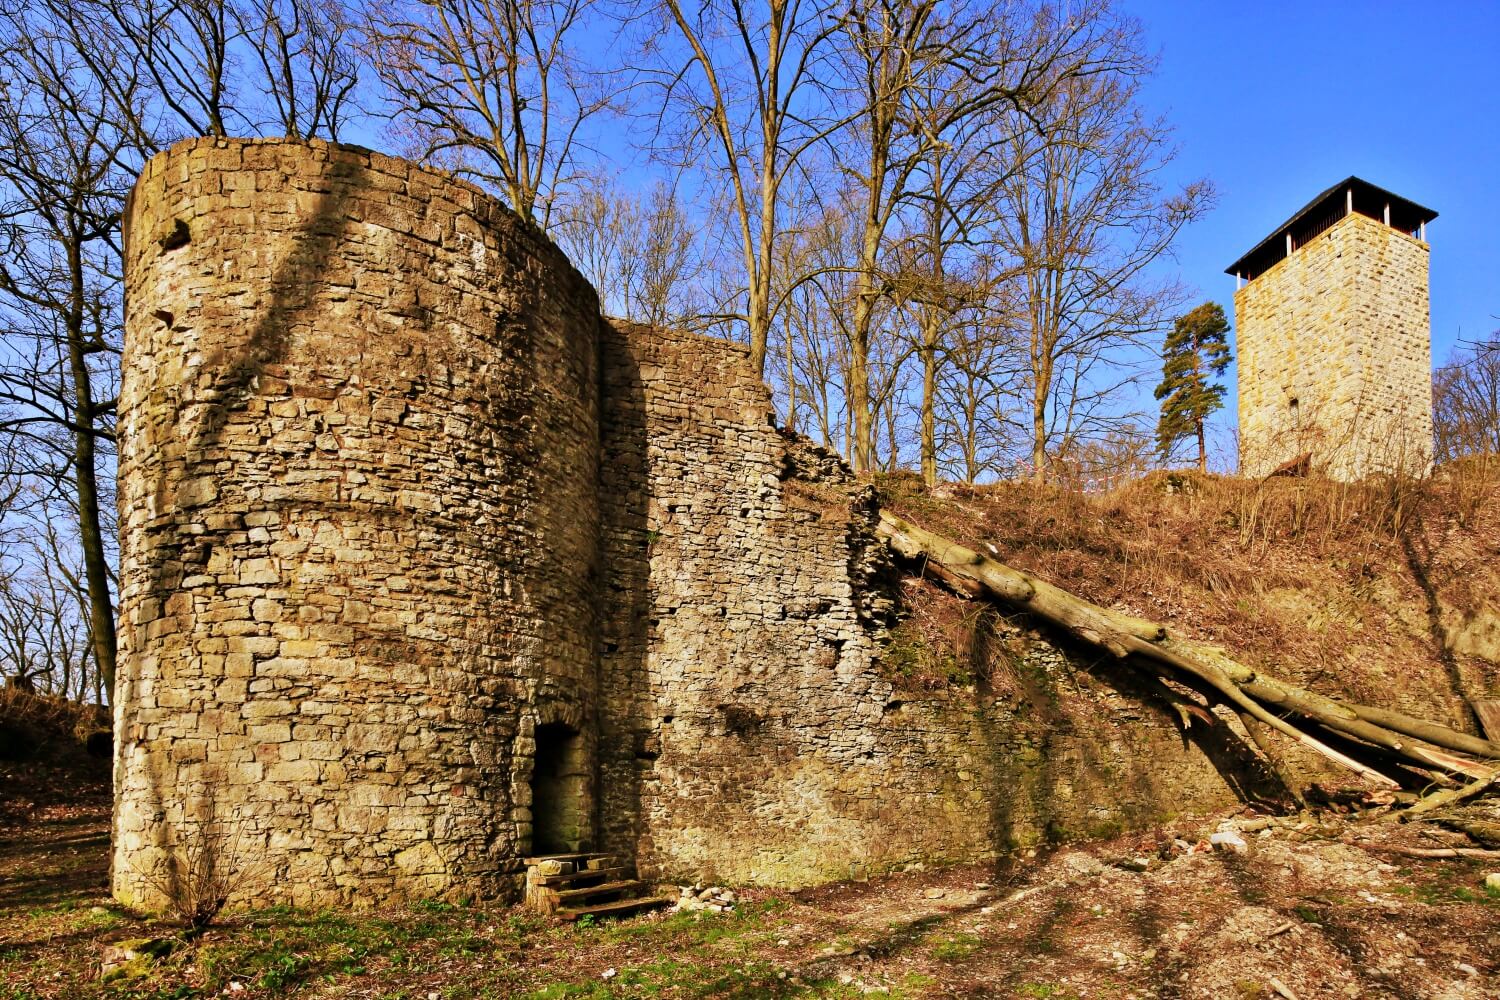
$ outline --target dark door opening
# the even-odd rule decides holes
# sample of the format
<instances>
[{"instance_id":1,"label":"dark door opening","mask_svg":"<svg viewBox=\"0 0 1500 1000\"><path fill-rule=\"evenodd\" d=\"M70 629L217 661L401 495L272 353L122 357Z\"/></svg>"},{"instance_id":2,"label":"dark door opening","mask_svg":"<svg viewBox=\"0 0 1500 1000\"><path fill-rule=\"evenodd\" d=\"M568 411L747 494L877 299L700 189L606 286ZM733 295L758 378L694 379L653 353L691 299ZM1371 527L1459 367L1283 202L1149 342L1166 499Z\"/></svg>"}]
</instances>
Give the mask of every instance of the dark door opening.
<instances>
[{"instance_id":1,"label":"dark door opening","mask_svg":"<svg viewBox=\"0 0 1500 1000\"><path fill-rule=\"evenodd\" d=\"M532 785L532 853L537 855L580 852L587 841L585 806L587 768L581 735L572 727L559 723L538 725L535 732L536 747Z\"/></svg>"}]
</instances>

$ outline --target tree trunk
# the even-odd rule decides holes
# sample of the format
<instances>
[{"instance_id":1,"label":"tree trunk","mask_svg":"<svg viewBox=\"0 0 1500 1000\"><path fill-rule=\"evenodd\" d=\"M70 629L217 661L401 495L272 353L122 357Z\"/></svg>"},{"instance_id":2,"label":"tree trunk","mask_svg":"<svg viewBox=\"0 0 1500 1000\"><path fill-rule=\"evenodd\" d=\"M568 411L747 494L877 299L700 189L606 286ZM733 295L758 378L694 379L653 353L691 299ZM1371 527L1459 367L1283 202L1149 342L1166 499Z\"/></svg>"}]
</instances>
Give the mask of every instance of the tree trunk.
<instances>
[{"instance_id":1,"label":"tree trunk","mask_svg":"<svg viewBox=\"0 0 1500 1000\"><path fill-rule=\"evenodd\" d=\"M751 365L758 377L764 378L771 316L771 278L773 266L777 200L777 187L775 179L776 159L768 150L762 167L759 228L757 250L749 276L750 280L748 309Z\"/></svg>"},{"instance_id":2,"label":"tree trunk","mask_svg":"<svg viewBox=\"0 0 1500 1000\"><path fill-rule=\"evenodd\" d=\"M1044 485L1047 480L1047 404L1050 397L1050 385L1052 373L1050 360L1040 359L1033 356L1032 419L1031 435L1032 439L1032 481L1037 485Z\"/></svg>"},{"instance_id":3,"label":"tree trunk","mask_svg":"<svg viewBox=\"0 0 1500 1000\"><path fill-rule=\"evenodd\" d=\"M762 278L767 273L762 260L759 273L752 274L748 299L748 324L750 356L750 363L758 377L764 378L769 328L769 293L765 290Z\"/></svg>"},{"instance_id":4,"label":"tree trunk","mask_svg":"<svg viewBox=\"0 0 1500 1000\"><path fill-rule=\"evenodd\" d=\"M921 406L921 469L924 481L929 488L937 484L937 468L935 422L935 403L937 355L946 300L943 220L946 204L943 198L943 158L939 151L934 153L931 162L932 181L931 190L932 202L928 209L928 253L931 263L931 286L920 309L922 323L921 358L923 370L923 388Z\"/></svg>"},{"instance_id":5,"label":"tree trunk","mask_svg":"<svg viewBox=\"0 0 1500 1000\"><path fill-rule=\"evenodd\" d=\"M937 483L937 470L935 420L936 346L937 337L936 328L937 324L935 316L930 318L924 311L925 326L921 351L923 378L921 409L921 469L924 482L930 488Z\"/></svg>"},{"instance_id":6,"label":"tree trunk","mask_svg":"<svg viewBox=\"0 0 1500 1000\"><path fill-rule=\"evenodd\" d=\"M863 305L864 297L861 293L856 309L855 327L851 342L851 357L848 392L850 413L851 439L850 462L854 471L862 473L872 471L873 416L870 411L868 368L868 309Z\"/></svg>"},{"instance_id":7,"label":"tree trunk","mask_svg":"<svg viewBox=\"0 0 1500 1000\"><path fill-rule=\"evenodd\" d=\"M786 417L786 429L794 433L798 431L797 416L797 399L795 369L795 358L792 326L789 321L785 328L785 350L786 378L788 401Z\"/></svg>"},{"instance_id":8,"label":"tree trunk","mask_svg":"<svg viewBox=\"0 0 1500 1000\"><path fill-rule=\"evenodd\" d=\"M87 358L89 352L84 330L86 285L80 240L74 240L68 249L72 291L65 322L70 369L74 393L73 468L78 504L81 552L83 557L89 604L91 645L109 702L113 705L117 647L116 631L97 487L95 424L97 416Z\"/></svg>"}]
</instances>

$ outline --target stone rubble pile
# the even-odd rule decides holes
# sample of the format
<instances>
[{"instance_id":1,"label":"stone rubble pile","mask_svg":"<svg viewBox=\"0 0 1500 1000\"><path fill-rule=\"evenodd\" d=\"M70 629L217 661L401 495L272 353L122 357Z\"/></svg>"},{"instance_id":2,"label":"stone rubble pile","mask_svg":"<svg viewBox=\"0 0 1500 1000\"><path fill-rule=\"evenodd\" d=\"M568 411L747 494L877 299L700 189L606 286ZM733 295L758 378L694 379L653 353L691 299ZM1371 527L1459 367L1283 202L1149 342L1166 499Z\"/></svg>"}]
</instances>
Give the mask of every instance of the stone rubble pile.
<instances>
[{"instance_id":1,"label":"stone rubble pile","mask_svg":"<svg viewBox=\"0 0 1500 1000\"><path fill-rule=\"evenodd\" d=\"M705 887L701 885L680 887L680 897L674 909L681 911L709 910L716 912L729 912L734 910L739 899L736 893L732 890L717 886Z\"/></svg>"}]
</instances>

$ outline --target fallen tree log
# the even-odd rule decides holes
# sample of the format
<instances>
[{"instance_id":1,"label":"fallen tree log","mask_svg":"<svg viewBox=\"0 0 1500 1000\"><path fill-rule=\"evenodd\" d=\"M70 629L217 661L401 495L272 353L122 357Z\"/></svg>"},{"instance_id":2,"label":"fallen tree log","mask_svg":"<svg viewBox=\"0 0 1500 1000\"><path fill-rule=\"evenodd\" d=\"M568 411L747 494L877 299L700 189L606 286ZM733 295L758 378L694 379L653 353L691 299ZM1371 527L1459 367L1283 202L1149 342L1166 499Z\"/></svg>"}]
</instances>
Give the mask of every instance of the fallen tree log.
<instances>
[{"instance_id":1,"label":"fallen tree log","mask_svg":"<svg viewBox=\"0 0 1500 1000\"><path fill-rule=\"evenodd\" d=\"M1500 769L1492 769L1483 777L1465 787L1435 792L1396 816L1403 822L1445 807L1459 805L1486 792L1500 777Z\"/></svg>"},{"instance_id":2,"label":"fallen tree log","mask_svg":"<svg viewBox=\"0 0 1500 1000\"><path fill-rule=\"evenodd\" d=\"M1461 858L1491 861L1500 859L1500 851L1474 848L1416 848L1394 845L1381 845L1346 839L1343 843L1372 852L1387 853L1416 858L1429 859L1448 859Z\"/></svg>"},{"instance_id":3,"label":"fallen tree log","mask_svg":"<svg viewBox=\"0 0 1500 1000\"><path fill-rule=\"evenodd\" d=\"M926 530L892 512L882 510L877 529L897 555L922 565L929 574L964 597L990 599L1034 616L1152 676L1179 680L1196 691L1207 692L1245 719L1264 725L1371 781L1387 787L1399 787L1399 782L1376 766L1329 745L1329 734L1339 734L1343 745L1369 747L1372 756L1438 774L1483 779L1493 772L1483 761L1500 760L1500 744L1395 711L1352 704L1311 692L1236 660L1220 647L1174 636L1161 624L1093 604L1049 583ZM1261 734L1251 731L1257 746L1271 759ZM1186 726L1190 714L1174 703Z\"/></svg>"}]
</instances>

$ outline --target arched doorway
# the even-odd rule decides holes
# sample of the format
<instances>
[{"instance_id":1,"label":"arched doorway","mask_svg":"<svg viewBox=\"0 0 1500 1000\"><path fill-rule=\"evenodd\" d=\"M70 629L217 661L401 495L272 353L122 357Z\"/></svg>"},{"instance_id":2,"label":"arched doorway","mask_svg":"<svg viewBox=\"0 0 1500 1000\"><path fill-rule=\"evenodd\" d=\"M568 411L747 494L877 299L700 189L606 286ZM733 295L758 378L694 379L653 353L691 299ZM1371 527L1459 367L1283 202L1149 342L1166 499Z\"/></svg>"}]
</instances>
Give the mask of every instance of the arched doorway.
<instances>
[{"instance_id":1,"label":"arched doorway","mask_svg":"<svg viewBox=\"0 0 1500 1000\"><path fill-rule=\"evenodd\" d=\"M580 852L584 849L588 840L585 795L588 777L586 760L581 733L564 723L548 723L537 726L535 733L536 746L532 784L532 855Z\"/></svg>"}]
</instances>

